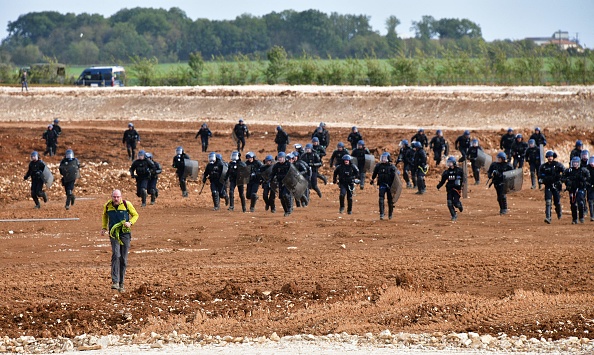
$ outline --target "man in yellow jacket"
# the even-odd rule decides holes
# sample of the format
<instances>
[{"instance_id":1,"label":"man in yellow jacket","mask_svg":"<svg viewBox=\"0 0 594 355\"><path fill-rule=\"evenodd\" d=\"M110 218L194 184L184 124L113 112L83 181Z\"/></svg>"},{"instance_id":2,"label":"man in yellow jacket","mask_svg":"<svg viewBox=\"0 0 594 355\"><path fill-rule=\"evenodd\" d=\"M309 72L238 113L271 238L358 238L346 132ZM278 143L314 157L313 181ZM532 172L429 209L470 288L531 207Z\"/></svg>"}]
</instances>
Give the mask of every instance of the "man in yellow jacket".
<instances>
[{"instance_id":1,"label":"man in yellow jacket","mask_svg":"<svg viewBox=\"0 0 594 355\"><path fill-rule=\"evenodd\" d=\"M104 205L102 217L102 227L101 236L109 235L112 248L111 268L112 288L124 293L124 278L127 266L127 261L131 240L131 227L135 224L138 219L138 214L133 205L128 201L122 199L122 192L116 188L112 193L111 199Z\"/></svg>"}]
</instances>

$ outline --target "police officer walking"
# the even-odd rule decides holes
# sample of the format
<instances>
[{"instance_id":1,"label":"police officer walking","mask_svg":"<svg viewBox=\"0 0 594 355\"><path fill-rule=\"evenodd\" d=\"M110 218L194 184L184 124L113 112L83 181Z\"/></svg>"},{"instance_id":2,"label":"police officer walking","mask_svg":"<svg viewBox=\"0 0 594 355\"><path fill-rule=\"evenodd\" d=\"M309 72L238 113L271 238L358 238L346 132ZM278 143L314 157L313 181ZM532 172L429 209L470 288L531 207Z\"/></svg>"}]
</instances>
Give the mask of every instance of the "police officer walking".
<instances>
[{"instance_id":1,"label":"police officer walking","mask_svg":"<svg viewBox=\"0 0 594 355\"><path fill-rule=\"evenodd\" d=\"M176 154L173 159L172 167L176 169L176 174L178 177L180 188L182 192L182 197L188 197L188 193L186 184L185 167L185 159L190 159L189 155L185 153L182 146L178 146L176 149Z\"/></svg>"},{"instance_id":2,"label":"police officer walking","mask_svg":"<svg viewBox=\"0 0 594 355\"><path fill-rule=\"evenodd\" d=\"M562 216L562 211L560 197L560 192L562 188L562 180L565 169L564 165L554 160L557 158L557 154L551 150L548 150L545 154L546 162L539 167L538 174L538 183L544 185L544 197L546 206L545 209L545 223L550 224L551 222L551 215L552 203L554 202L556 214L559 220Z\"/></svg>"},{"instance_id":3,"label":"police officer walking","mask_svg":"<svg viewBox=\"0 0 594 355\"><path fill-rule=\"evenodd\" d=\"M416 182L418 190L415 194L423 194L426 192L426 188L425 177L428 171L427 157L425 152L421 143L416 141L411 144L413 144L413 148L415 152L414 157L413 169L415 170L416 174Z\"/></svg>"},{"instance_id":4,"label":"police officer walking","mask_svg":"<svg viewBox=\"0 0 594 355\"><path fill-rule=\"evenodd\" d=\"M264 165L261 166L259 173L261 183L263 191L263 199L265 203L265 209L267 212L270 208L271 214L276 212L275 206L276 192L276 181L269 179L273 167L275 163L273 155L267 155L264 161Z\"/></svg>"},{"instance_id":5,"label":"police officer walking","mask_svg":"<svg viewBox=\"0 0 594 355\"><path fill-rule=\"evenodd\" d=\"M343 163L342 157L347 154L349 154L348 150L345 148L345 144L343 142L339 142L337 145L337 149L333 151L333 152L330 159L330 163L329 163L331 167L335 167Z\"/></svg>"},{"instance_id":6,"label":"police officer walking","mask_svg":"<svg viewBox=\"0 0 594 355\"><path fill-rule=\"evenodd\" d=\"M309 189L313 189L318 195L321 199L322 194L317 182L318 169L321 167L322 163L320 157L313 150L313 145L308 143L305 147L305 152L300 158L300 160L307 164L311 170L311 176L309 180Z\"/></svg>"},{"instance_id":7,"label":"police officer walking","mask_svg":"<svg viewBox=\"0 0 594 355\"><path fill-rule=\"evenodd\" d=\"M347 141L351 143L351 147L353 151L356 148L359 141L363 140L363 139L362 135L359 132L357 127L355 126L353 126L351 132L347 138Z\"/></svg>"},{"instance_id":8,"label":"police officer walking","mask_svg":"<svg viewBox=\"0 0 594 355\"><path fill-rule=\"evenodd\" d=\"M357 142L357 148L352 151L351 156L357 159L357 167L359 172L359 176L358 176L360 188L361 190L364 189L365 176L366 174L364 169L365 165L365 156L372 153L365 146L365 141L361 140Z\"/></svg>"},{"instance_id":9,"label":"police officer walking","mask_svg":"<svg viewBox=\"0 0 594 355\"><path fill-rule=\"evenodd\" d=\"M383 220L385 215L385 207L384 203L385 197L387 194L388 206L388 217L391 221L393 217L394 204L391 189L393 183L396 176L396 167L390 163L390 155L388 152L384 152L380 157L380 163L375 166L371 179L372 186L377 177L377 184L379 191L379 200L378 202L379 206L380 220Z\"/></svg>"},{"instance_id":10,"label":"police officer walking","mask_svg":"<svg viewBox=\"0 0 594 355\"><path fill-rule=\"evenodd\" d=\"M414 176L412 173L414 161L414 156L415 152L409 145L408 140L404 139L399 144L399 154L396 163L397 164L401 162L403 163L403 177L407 188L412 188L416 187L416 182L415 178L416 174Z\"/></svg>"},{"instance_id":11,"label":"police officer walking","mask_svg":"<svg viewBox=\"0 0 594 355\"><path fill-rule=\"evenodd\" d=\"M129 160L133 160L136 155L135 152L137 144L140 140L140 137L138 133L135 129L133 123L128 123L128 129L124 133L122 142L126 147L129 159Z\"/></svg>"},{"instance_id":12,"label":"police officer walking","mask_svg":"<svg viewBox=\"0 0 594 355\"><path fill-rule=\"evenodd\" d=\"M411 138L411 142L415 142L416 141L420 143L424 148L428 147L428 139L423 128L420 128L415 135Z\"/></svg>"},{"instance_id":13,"label":"police officer walking","mask_svg":"<svg viewBox=\"0 0 594 355\"><path fill-rule=\"evenodd\" d=\"M511 150L513 157L513 169L519 168L523 168L526 151L529 147L527 143L523 141L523 137L522 134L517 134L516 139L512 146Z\"/></svg>"},{"instance_id":14,"label":"police officer walking","mask_svg":"<svg viewBox=\"0 0 594 355\"><path fill-rule=\"evenodd\" d=\"M136 195L141 198L141 207L145 207L148 194L148 187L149 181L151 177L151 171L154 170L154 165L152 161L146 158L145 150L140 150L138 153L138 159L134 160L130 168L131 177L136 179L137 190Z\"/></svg>"},{"instance_id":15,"label":"police officer walking","mask_svg":"<svg viewBox=\"0 0 594 355\"><path fill-rule=\"evenodd\" d=\"M243 119L239 119L238 123L235 125L233 130L237 139L237 151L243 151L244 148L246 143L246 138L249 138L250 134L247 125L245 124Z\"/></svg>"},{"instance_id":16,"label":"police officer walking","mask_svg":"<svg viewBox=\"0 0 594 355\"><path fill-rule=\"evenodd\" d=\"M470 132L469 130L465 130L463 134L456 139L455 144L455 148L460 151L462 157L457 161L461 162L466 160L467 152L470 146Z\"/></svg>"},{"instance_id":17,"label":"police officer walking","mask_svg":"<svg viewBox=\"0 0 594 355\"><path fill-rule=\"evenodd\" d=\"M476 161L478 157L478 150L483 151L482 147L480 147L478 139L472 139L471 144L467 152L467 156L471 163L471 168L475 182L475 186L480 184L480 169L478 166Z\"/></svg>"},{"instance_id":18,"label":"police officer walking","mask_svg":"<svg viewBox=\"0 0 594 355\"><path fill-rule=\"evenodd\" d=\"M439 166L441 162L442 156L449 154L448 150L448 146L443 134L442 130L437 130L435 136L431 140L429 144L430 149L433 151L433 158L435 162L435 166Z\"/></svg>"},{"instance_id":19,"label":"police officer walking","mask_svg":"<svg viewBox=\"0 0 594 355\"><path fill-rule=\"evenodd\" d=\"M581 153L583 149L583 144L582 140L577 140L574 148L571 152L570 155L570 160L574 157L581 157Z\"/></svg>"},{"instance_id":20,"label":"police officer walking","mask_svg":"<svg viewBox=\"0 0 594 355\"><path fill-rule=\"evenodd\" d=\"M588 171L590 175L590 180L588 181L586 190L587 194L587 200L589 208L590 220L590 221L594 221L594 157L590 157L588 161L588 164L586 168Z\"/></svg>"},{"instance_id":21,"label":"police officer walking","mask_svg":"<svg viewBox=\"0 0 594 355\"><path fill-rule=\"evenodd\" d=\"M278 125L276 129L277 133L274 141L277 145L277 152L285 152L287 148L287 146L290 142L289 135L283 130L282 126Z\"/></svg>"},{"instance_id":22,"label":"police officer walking","mask_svg":"<svg viewBox=\"0 0 594 355\"><path fill-rule=\"evenodd\" d=\"M571 206L572 218L572 224L577 224L579 219L579 223L584 223L584 213L586 209L585 205L586 187L590 180L590 174L588 170L581 166L580 157L574 157L571 161L571 166L564 171L562 179L566 186L566 188L569 193L569 197Z\"/></svg>"},{"instance_id":23,"label":"police officer walking","mask_svg":"<svg viewBox=\"0 0 594 355\"><path fill-rule=\"evenodd\" d=\"M246 213L246 200L244 191L244 187L243 183L238 182L238 177L239 169L246 165L241 161L239 152L234 150L231 154L227 172L223 179L224 181L229 180L229 190L228 194L229 198L229 205L228 210L233 212L234 208L234 193L236 186L238 191L241 203L242 208L242 212Z\"/></svg>"},{"instance_id":24,"label":"police officer walking","mask_svg":"<svg viewBox=\"0 0 594 355\"><path fill-rule=\"evenodd\" d=\"M493 186L494 184L497 195L497 199L500 209L500 215L504 215L507 214L508 210L507 200L505 188L505 179L503 173L513 169L507 162L507 157L504 152L499 152L496 157L496 161L491 164L488 170L488 178L492 180Z\"/></svg>"},{"instance_id":25,"label":"police officer walking","mask_svg":"<svg viewBox=\"0 0 594 355\"><path fill-rule=\"evenodd\" d=\"M310 168L308 164L301 160L298 152L293 152L289 154L288 153L287 158L291 163L297 170L307 181L311 180L312 173L312 169ZM309 203L309 183L308 187L300 198L300 199L295 198L296 203L297 207L306 207Z\"/></svg>"},{"instance_id":26,"label":"police officer walking","mask_svg":"<svg viewBox=\"0 0 594 355\"><path fill-rule=\"evenodd\" d=\"M58 133L57 132L53 130L53 125L51 124L47 126L47 130L43 133L42 137L46 142L46 149L44 153L44 157L45 156L49 155L50 157L55 155L57 150L58 137Z\"/></svg>"},{"instance_id":27,"label":"police officer walking","mask_svg":"<svg viewBox=\"0 0 594 355\"><path fill-rule=\"evenodd\" d=\"M311 142L312 146L312 151L316 153L320 158L321 159L323 165L323 157L326 156L326 146L323 146L319 138L317 137L313 137ZM325 186L327 183L327 177L324 175L318 170L318 175L317 173L318 178L322 180ZM297 150L299 154L303 154L305 152L298 149L299 150Z\"/></svg>"},{"instance_id":28,"label":"police officer walking","mask_svg":"<svg viewBox=\"0 0 594 355\"><path fill-rule=\"evenodd\" d=\"M347 213L352 215L354 184L358 182L359 170L356 166L351 164L352 160L351 155L345 155L343 158L343 163L335 168L333 175L333 183L335 184L339 183L339 191L340 189L339 200L340 205L339 209L339 213L343 213L345 205L345 195L347 200Z\"/></svg>"},{"instance_id":29,"label":"police officer walking","mask_svg":"<svg viewBox=\"0 0 594 355\"><path fill-rule=\"evenodd\" d=\"M282 181L288 173L291 166L291 164L287 159L287 155L283 152L279 152L277 156L277 163L273 166L269 181L276 180L279 192L279 198L281 202L284 212L284 217L288 216L292 213L293 205L293 198L291 193Z\"/></svg>"},{"instance_id":30,"label":"police officer walking","mask_svg":"<svg viewBox=\"0 0 594 355\"><path fill-rule=\"evenodd\" d=\"M70 205L74 205L75 200L75 196L73 192L75 182L79 174L79 170L80 166L78 159L75 158L73 150L67 149L64 157L60 163L59 167L59 171L62 176L61 182L66 194L66 198L65 209L69 211Z\"/></svg>"},{"instance_id":31,"label":"police officer walking","mask_svg":"<svg viewBox=\"0 0 594 355\"><path fill-rule=\"evenodd\" d=\"M258 199L258 190L260 183L260 170L263 165L260 161L256 159L256 155L252 152L248 152L246 155L246 161L245 163L248 168L249 172L249 181L247 185L246 195L250 200L250 212L254 212L255 210L256 203Z\"/></svg>"},{"instance_id":32,"label":"police officer walking","mask_svg":"<svg viewBox=\"0 0 594 355\"><path fill-rule=\"evenodd\" d=\"M511 149L516 139L516 137L512 128L508 128L507 133L502 135L500 141L500 149L503 150L508 158L511 159L512 155Z\"/></svg>"},{"instance_id":33,"label":"police officer walking","mask_svg":"<svg viewBox=\"0 0 594 355\"><path fill-rule=\"evenodd\" d=\"M457 218L456 207L461 213L463 210L463 206L460 200L462 190L464 182L464 174L463 169L457 166L457 162L455 156L450 156L446 161L447 169L442 174L441 179L437 186L438 191L444 184L446 185L447 201L448 209L451 215L451 220L456 222Z\"/></svg>"},{"instance_id":34,"label":"police officer walking","mask_svg":"<svg viewBox=\"0 0 594 355\"><path fill-rule=\"evenodd\" d=\"M35 208L39 210L40 206L38 197L42 197L45 204L48 199L46 194L43 190L44 181L43 176L43 172L46 167L43 161L39 159L39 155L37 151L33 151L30 155L30 161L27 173L24 177L24 181L31 177L31 196L35 203Z\"/></svg>"},{"instance_id":35,"label":"police officer walking","mask_svg":"<svg viewBox=\"0 0 594 355\"><path fill-rule=\"evenodd\" d=\"M229 200L226 193L224 191L224 178L223 173L224 165L223 160L219 158L215 152L211 152L208 156L209 163L207 165L203 174L202 183L206 183L207 178L209 179L212 198L214 207L213 210L216 211L220 209L220 198L224 197L227 206L229 204Z\"/></svg>"},{"instance_id":36,"label":"police officer walking","mask_svg":"<svg viewBox=\"0 0 594 355\"><path fill-rule=\"evenodd\" d=\"M150 205L154 205L158 196L158 191L159 193L157 186L159 173L160 175L162 171L162 167L156 160L155 162L151 153L146 152L145 157L153 164L150 170L150 176L148 186L148 192L151 196Z\"/></svg>"},{"instance_id":37,"label":"police officer walking","mask_svg":"<svg viewBox=\"0 0 594 355\"><path fill-rule=\"evenodd\" d=\"M59 119L57 118L53 120L53 130L56 132L57 136L60 136L62 132L62 130L60 126L59 125Z\"/></svg>"},{"instance_id":38,"label":"police officer walking","mask_svg":"<svg viewBox=\"0 0 594 355\"><path fill-rule=\"evenodd\" d=\"M203 123L200 128L195 137L196 140L200 135L202 150L202 152L206 152L208 148L209 141L209 137L211 137L212 133L208 127L206 123Z\"/></svg>"},{"instance_id":39,"label":"police officer walking","mask_svg":"<svg viewBox=\"0 0 594 355\"><path fill-rule=\"evenodd\" d=\"M539 127L535 127L534 132L530 137L530 139L534 139L535 141L536 146L538 147L542 144L544 146L546 146L547 143L545 135L542 133L540 128Z\"/></svg>"},{"instance_id":40,"label":"police officer walking","mask_svg":"<svg viewBox=\"0 0 594 355\"><path fill-rule=\"evenodd\" d=\"M525 154L525 159L529 166L531 181L531 189L536 189L536 183L538 179L538 171L540 167L541 163L540 158L540 149L536 145L534 140L530 139L528 142L528 148ZM541 187L541 183L542 182L538 181L538 186L540 190Z\"/></svg>"}]
</instances>

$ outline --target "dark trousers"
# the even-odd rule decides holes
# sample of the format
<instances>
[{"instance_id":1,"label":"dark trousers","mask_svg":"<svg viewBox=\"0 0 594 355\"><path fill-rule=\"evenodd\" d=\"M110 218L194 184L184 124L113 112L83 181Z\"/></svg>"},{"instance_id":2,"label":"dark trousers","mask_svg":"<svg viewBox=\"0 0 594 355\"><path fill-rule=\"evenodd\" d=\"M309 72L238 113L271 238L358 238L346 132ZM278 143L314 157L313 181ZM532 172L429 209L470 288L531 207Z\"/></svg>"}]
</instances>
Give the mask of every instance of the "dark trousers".
<instances>
[{"instance_id":1,"label":"dark trousers","mask_svg":"<svg viewBox=\"0 0 594 355\"><path fill-rule=\"evenodd\" d=\"M579 190L571 191L569 193L570 202L571 204L572 220L575 221L579 218L580 219L584 219L585 203L585 189L577 189Z\"/></svg>"},{"instance_id":2,"label":"dark trousers","mask_svg":"<svg viewBox=\"0 0 594 355\"><path fill-rule=\"evenodd\" d=\"M275 209L276 189L272 187L270 183L266 183L262 185L263 195L263 199L267 207L271 208L272 211L276 210Z\"/></svg>"},{"instance_id":3,"label":"dark trousers","mask_svg":"<svg viewBox=\"0 0 594 355\"><path fill-rule=\"evenodd\" d=\"M237 151L243 151L245 146L246 140L245 142L245 137L238 137L237 144Z\"/></svg>"},{"instance_id":4,"label":"dark trousers","mask_svg":"<svg viewBox=\"0 0 594 355\"><path fill-rule=\"evenodd\" d=\"M44 195L43 189L44 183L43 179L32 178L31 191L31 196L33 199L36 205L39 205L39 201L38 197L40 197Z\"/></svg>"},{"instance_id":5,"label":"dark trousers","mask_svg":"<svg viewBox=\"0 0 594 355\"><path fill-rule=\"evenodd\" d=\"M453 188L447 188L447 205L449 210L452 217L456 217L456 212L454 208L454 207L460 209L462 208L462 204L460 200L460 191Z\"/></svg>"},{"instance_id":6,"label":"dark trousers","mask_svg":"<svg viewBox=\"0 0 594 355\"><path fill-rule=\"evenodd\" d=\"M134 160L136 153L137 142L135 141L131 142L127 142L126 145L128 156L131 159L129 160Z\"/></svg>"},{"instance_id":7,"label":"dark trousers","mask_svg":"<svg viewBox=\"0 0 594 355\"><path fill-rule=\"evenodd\" d=\"M110 238L111 245L112 249L111 268L111 273L112 283L116 284L123 285L127 266L128 254L130 248L131 240L131 233L123 233L125 234L120 234L120 238L123 244L122 246L116 238Z\"/></svg>"},{"instance_id":8,"label":"dark trousers","mask_svg":"<svg viewBox=\"0 0 594 355\"><path fill-rule=\"evenodd\" d=\"M208 138L201 138L201 140L202 152L206 152L208 149Z\"/></svg>"},{"instance_id":9,"label":"dark trousers","mask_svg":"<svg viewBox=\"0 0 594 355\"><path fill-rule=\"evenodd\" d=\"M507 209L507 199L505 191L505 185L504 183L501 183L494 185L497 195L497 199L500 209L500 213L506 211Z\"/></svg>"},{"instance_id":10,"label":"dark trousers","mask_svg":"<svg viewBox=\"0 0 594 355\"><path fill-rule=\"evenodd\" d=\"M137 176L136 178L136 182L137 188L136 195L141 198L141 200L142 204L146 204L146 200L147 194L148 189L149 177L143 177Z\"/></svg>"},{"instance_id":11,"label":"dark trousers","mask_svg":"<svg viewBox=\"0 0 594 355\"><path fill-rule=\"evenodd\" d=\"M234 194L235 188L237 188L239 195L242 207L242 209L245 213L246 207L246 200L244 190L244 185L238 185L237 186L236 181L230 181L229 186L229 208L232 209L234 208Z\"/></svg>"},{"instance_id":12,"label":"dark trousers","mask_svg":"<svg viewBox=\"0 0 594 355\"><path fill-rule=\"evenodd\" d=\"M390 187L386 184L383 184L379 186L379 208L380 216L384 216L385 212L385 208L384 203L385 198L387 195L388 208L389 216L391 216L393 212L394 205Z\"/></svg>"}]
</instances>

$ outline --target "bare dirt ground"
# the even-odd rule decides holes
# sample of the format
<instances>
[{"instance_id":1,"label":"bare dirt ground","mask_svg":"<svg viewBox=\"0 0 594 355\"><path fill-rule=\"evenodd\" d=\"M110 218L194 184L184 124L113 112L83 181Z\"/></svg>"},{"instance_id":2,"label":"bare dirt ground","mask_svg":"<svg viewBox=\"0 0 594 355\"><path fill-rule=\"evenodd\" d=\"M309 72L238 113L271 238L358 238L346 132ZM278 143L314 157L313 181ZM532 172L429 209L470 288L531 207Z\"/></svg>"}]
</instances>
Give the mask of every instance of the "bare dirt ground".
<instances>
[{"instance_id":1,"label":"bare dirt ground","mask_svg":"<svg viewBox=\"0 0 594 355\"><path fill-rule=\"evenodd\" d=\"M190 183L190 198L182 199L170 162L179 144L203 165L206 159L194 137L201 122L208 122L214 134L210 147L228 158L233 147L229 135L234 120L243 116L253 133L246 146L261 158L275 151L273 132L278 123L285 125L293 143L305 143L320 120L329 123L333 148L339 140L345 141L351 125L357 125L377 157L384 149L395 154L399 140L410 139L418 127L425 127L430 138L438 126L451 143L467 127L487 151L495 154L502 131L509 126L528 136L534 125L542 126L551 146L565 162L576 138L582 139L591 151L594 146L592 87L523 89L519 88L366 89L338 88L302 89L290 87L271 90L264 88L160 88L109 90L32 88L28 95L11 88L0 89L0 219L47 218L80 218L76 221L1 222L0 334L15 337L26 334L41 337L168 332L243 335L356 333L381 331L428 332L470 331L551 338L572 336L589 337L594 330L594 222L571 226L568 196L563 194L564 218L545 225L543 191L529 190L529 176L525 174L524 191L508 196L510 214L499 217L495 191L483 185L470 186L470 198L464 200L464 211L455 223L449 220L444 191L434 189L443 166L430 169L427 194L419 196L405 189L391 221L379 221L376 190L372 185L357 191L353 215L338 215L338 191L334 185L321 186L324 198L313 197L309 207L296 210L290 217L266 212L261 199L255 213L213 211L208 186L200 196L201 183ZM62 129L57 157L44 158L55 173L66 148L72 148L83 165L76 189L77 202L68 212L64 208L64 193L58 181L48 192L49 202L36 211L29 196L30 183L23 180L31 150L44 150L41 134L54 117L60 117ZM110 290L109 266L111 253L108 240L100 236L101 210L113 188L120 188L141 214L135 226L125 294ZM157 205L140 208L121 137L128 121L134 122L142 138L141 148L151 152L164 168ZM322 172L332 174L327 165Z\"/></svg>"}]
</instances>

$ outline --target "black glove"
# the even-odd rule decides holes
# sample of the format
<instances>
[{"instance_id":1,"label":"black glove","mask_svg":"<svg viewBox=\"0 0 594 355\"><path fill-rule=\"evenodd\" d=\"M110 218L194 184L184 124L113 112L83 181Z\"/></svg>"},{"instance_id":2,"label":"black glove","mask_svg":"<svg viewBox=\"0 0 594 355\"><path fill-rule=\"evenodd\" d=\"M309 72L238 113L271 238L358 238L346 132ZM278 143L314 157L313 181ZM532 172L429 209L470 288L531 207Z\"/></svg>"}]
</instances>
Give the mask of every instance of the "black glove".
<instances>
[{"instance_id":1,"label":"black glove","mask_svg":"<svg viewBox=\"0 0 594 355\"><path fill-rule=\"evenodd\" d=\"M24 176L24 180L27 180L28 177L26 176Z\"/></svg>"},{"instance_id":2,"label":"black glove","mask_svg":"<svg viewBox=\"0 0 594 355\"><path fill-rule=\"evenodd\" d=\"M131 174L131 178L133 178L133 179L137 177L135 176L137 175Z\"/></svg>"},{"instance_id":3,"label":"black glove","mask_svg":"<svg viewBox=\"0 0 594 355\"><path fill-rule=\"evenodd\" d=\"M206 183L206 179L204 177L202 180L203 185L204 184Z\"/></svg>"}]
</instances>

